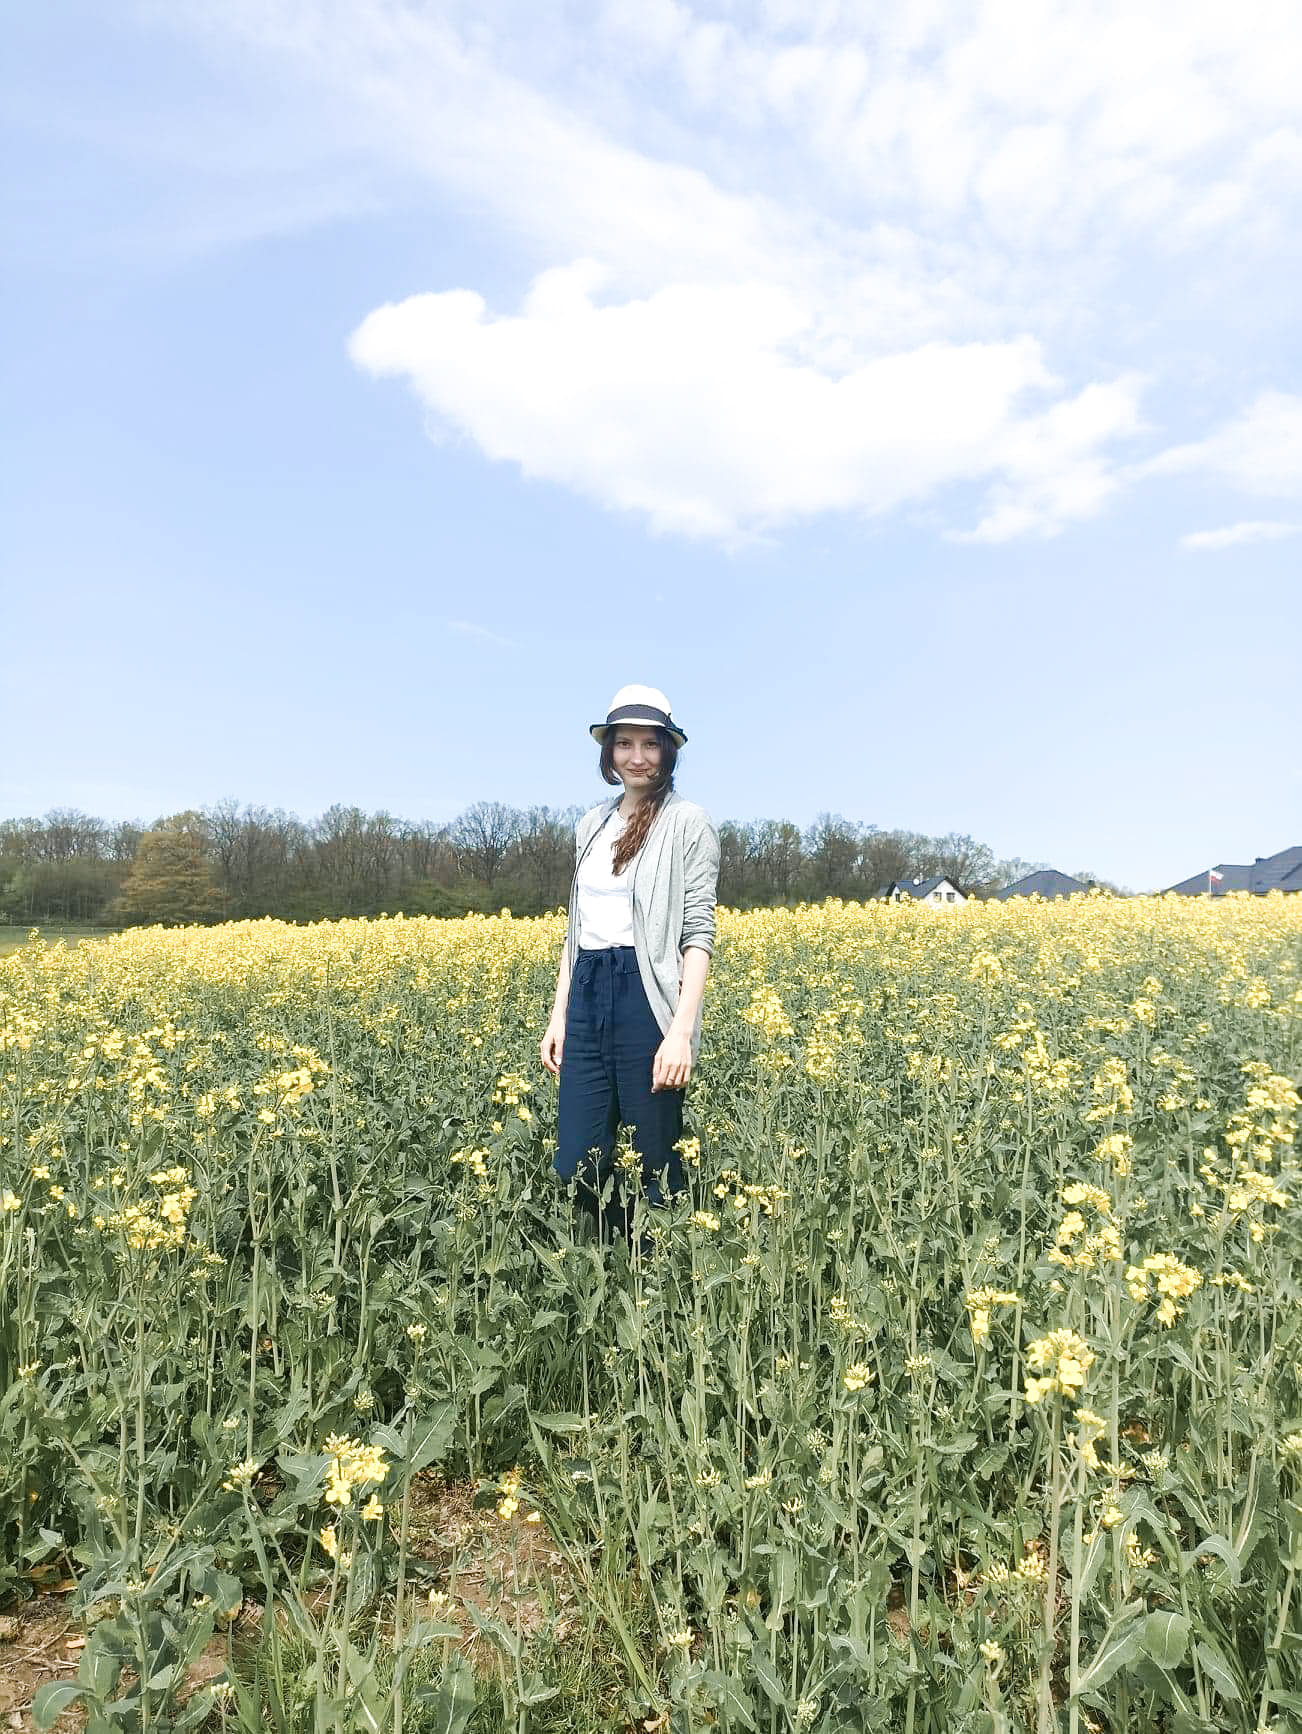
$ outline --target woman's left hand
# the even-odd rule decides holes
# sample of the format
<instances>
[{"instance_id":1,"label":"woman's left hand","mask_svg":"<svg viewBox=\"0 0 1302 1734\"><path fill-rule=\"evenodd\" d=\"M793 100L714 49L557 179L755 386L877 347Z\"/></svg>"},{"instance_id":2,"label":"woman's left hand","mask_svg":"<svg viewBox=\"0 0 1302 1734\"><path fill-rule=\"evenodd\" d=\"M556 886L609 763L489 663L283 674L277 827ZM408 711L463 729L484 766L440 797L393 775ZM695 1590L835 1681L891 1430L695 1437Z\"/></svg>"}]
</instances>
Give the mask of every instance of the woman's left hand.
<instances>
[{"instance_id":1,"label":"woman's left hand","mask_svg":"<svg viewBox=\"0 0 1302 1734\"><path fill-rule=\"evenodd\" d=\"M652 1072L652 1089L671 1088L680 1089L686 1086L692 1067L690 1038L684 1033L672 1031L664 1037L655 1055Z\"/></svg>"}]
</instances>

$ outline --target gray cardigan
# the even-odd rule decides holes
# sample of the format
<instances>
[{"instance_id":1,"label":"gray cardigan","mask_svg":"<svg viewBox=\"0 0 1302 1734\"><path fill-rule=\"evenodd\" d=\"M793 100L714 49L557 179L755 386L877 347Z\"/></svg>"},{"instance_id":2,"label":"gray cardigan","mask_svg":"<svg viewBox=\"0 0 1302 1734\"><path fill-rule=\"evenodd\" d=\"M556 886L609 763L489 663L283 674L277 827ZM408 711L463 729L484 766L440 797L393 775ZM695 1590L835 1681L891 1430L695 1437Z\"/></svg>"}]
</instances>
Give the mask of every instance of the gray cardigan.
<instances>
[{"instance_id":1,"label":"gray cardigan","mask_svg":"<svg viewBox=\"0 0 1302 1734\"><path fill-rule=\"evenodd\" d=\"M693 945L712 954L714 948L716 895L719 864L719 837L705 809L670 790L632 867L632 920L634 944L642 985L661 1030L667 1033L678 1003L682 972L682 950ZM578 949L577 881L579 863L622 798L622 792L586 812L576 825L576 862L570 893L565 955L571 979ZM691 1035L691 1056L695 1063L699 1048L703 1008L698 1008Z\"/></svg>"}]
</instances>

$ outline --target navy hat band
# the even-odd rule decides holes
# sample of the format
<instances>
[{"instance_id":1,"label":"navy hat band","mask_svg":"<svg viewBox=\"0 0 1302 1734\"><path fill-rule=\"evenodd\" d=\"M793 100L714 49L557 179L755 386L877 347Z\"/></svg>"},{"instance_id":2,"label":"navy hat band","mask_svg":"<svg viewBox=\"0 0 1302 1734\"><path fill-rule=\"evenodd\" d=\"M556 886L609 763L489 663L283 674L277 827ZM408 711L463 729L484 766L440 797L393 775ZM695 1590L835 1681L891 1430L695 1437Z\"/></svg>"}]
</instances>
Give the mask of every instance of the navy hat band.
<instances>
[{"instance_id":1,"label":"navy hat band","mask_svg":"<svg viewBox=\"0 0 1302 1734\"><path fill-rule=\"evenodd\" d=\"M667 728L676 727L667 713L652 706L639 704L629 704L617 708L609 712L607 718L608 726L623 720L639 720L654 721Z\"/></svg>"}]
</instances>

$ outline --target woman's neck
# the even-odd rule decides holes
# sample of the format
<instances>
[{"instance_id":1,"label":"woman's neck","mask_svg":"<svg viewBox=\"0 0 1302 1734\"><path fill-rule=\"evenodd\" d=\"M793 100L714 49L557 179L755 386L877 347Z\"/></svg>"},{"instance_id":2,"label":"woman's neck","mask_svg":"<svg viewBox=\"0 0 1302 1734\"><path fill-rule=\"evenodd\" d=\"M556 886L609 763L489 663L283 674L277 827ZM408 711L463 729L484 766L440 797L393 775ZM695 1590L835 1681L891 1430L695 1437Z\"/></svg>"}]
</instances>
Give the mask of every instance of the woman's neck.
<instances>
[{"instance_id":1,"label":"woman's neck","mask_svg":"<svg viewBox=\"0 0 1302 1734\"><path fill-rule=\"evenodd\" d=\"M624 820L631 820L634 815L644 802L653 799L653 795L631 796L629 791L625 790L621 800L619 801L616 809Z\"/></svg>"}]
</instances>

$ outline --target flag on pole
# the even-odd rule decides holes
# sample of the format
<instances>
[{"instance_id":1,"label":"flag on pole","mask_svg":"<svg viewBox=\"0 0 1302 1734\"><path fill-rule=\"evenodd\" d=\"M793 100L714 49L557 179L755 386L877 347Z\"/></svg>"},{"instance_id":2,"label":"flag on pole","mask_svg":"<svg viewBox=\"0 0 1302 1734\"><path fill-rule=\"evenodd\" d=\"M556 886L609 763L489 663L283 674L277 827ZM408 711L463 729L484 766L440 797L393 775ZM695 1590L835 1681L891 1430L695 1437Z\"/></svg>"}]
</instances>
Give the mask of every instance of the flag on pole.
<instances>
[{"instance_id":1,"label":"flag on pole","mask_svg":"<svg viewBox=\"0 0 1302 1734\"><path fill-rule=\"evenodd\" d=\"M1224 875L1216 870L1209 870L1208 876L1211 883L1217 883L1222 882Z\"/></svg>"}]
</instances>

